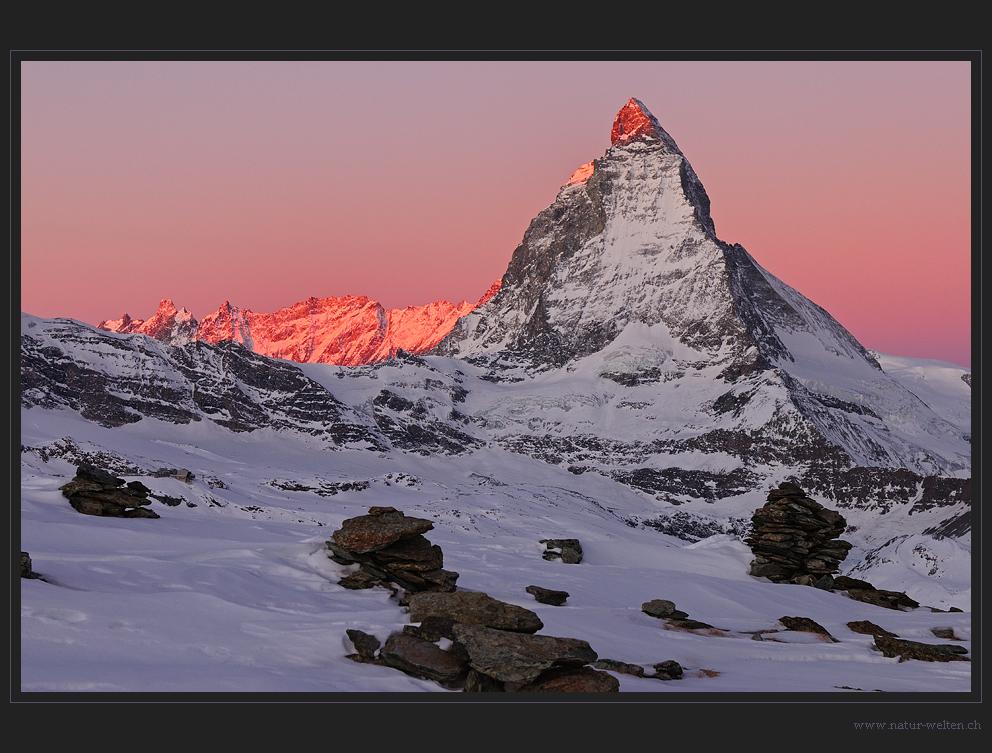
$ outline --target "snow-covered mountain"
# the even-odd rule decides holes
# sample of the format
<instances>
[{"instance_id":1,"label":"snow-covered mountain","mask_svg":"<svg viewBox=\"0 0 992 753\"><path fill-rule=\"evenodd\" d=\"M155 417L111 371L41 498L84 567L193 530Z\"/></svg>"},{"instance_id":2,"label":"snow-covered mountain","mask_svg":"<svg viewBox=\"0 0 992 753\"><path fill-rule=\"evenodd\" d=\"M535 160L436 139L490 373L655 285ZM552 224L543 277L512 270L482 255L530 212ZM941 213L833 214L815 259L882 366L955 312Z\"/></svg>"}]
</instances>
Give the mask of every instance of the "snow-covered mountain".
<instances>
[{"instance_id":1,"label":"snow-covered mountain","mask_svg":"<svg viewBox=\"0 0 992 753\"><path fill-rule=\"evenodd\" d=\"M313 297L272 313L258 313L236 307L225 301L218 310L197 321L185 307L178 310L171 299L162 299L155 315L148 320L132 319L126 312L119 320L103 320L96 327L109 332L146 335L172 345L183 345L197 340L213 343L228 341L239 342L260 355L306 363L326 363L340 365L361 365L379 362L395 356L399 349L415 354L429 352L451 329L457 320L493 295L500 285L497 281L476 303L439 301L400 309L386 309L378 302L363 296L318 299Z\"/></svg>"},{"instance_id":2,"label":"snow-covered mountain","mask_svg":"<svg viewBox=\"0 0 992 753\"><path fill-rule=\"evenodd\" d=\"M228 305L199 322L167 300L147 323L124 318L94 327L70 320L21 316L22 547L65 586L125 593L124 580L76 574L70 566L97 546L113 548L98 567L112 571L134 551L95 531L107 523L77 514L56 491L79 461L93 462L188 501L162 513L175 522L140 521L163 553L137 577L144 594L158 578L212 601L217 594L197 581L196 567L213 556L182 539L201 532L240 563L222 577L260 566L268 584L256 594L246 586L237 600L258 635L260 614L284 607L297 616L332 602L341 624L357 625L394 607L353 594L336 585L339 567L324 560L323 529L381 503L432 519L462 586L519 602L517 579L562 578L584 598L575 623L550 614L551 624L600 640L607 652L647 656L658 631L631 621L629 609L652 597L650 584L670 577L694 608L742 624L765 624L778 609L808 608L836 620L864 611L809 587L772 584L746 574L750 554L742 542L752 514L776 485L788 479L845 516L852 549L840 570L934 607L970 609L970 371L953 365L870 353L822 309L760 267L743 248L718 240L702 185L677 145L641 103L633 99L617 114L607 154L580 168L529 226L502 279L476 304L443 304L388 313L368 298L312 299L271 315L254 314ZM27 611L33 689L52 689L40 654L59 597L31 583ZM528 559L539 538L574 536L590 541L594 571L549 571ZM968 672L936 668L905 683L893 667L884 689L965 689ZM850 679L828 672L834 688L871 689L878 657L849 645ZM788 672L770 672L765 681L715 683L697 690L799 690ZM188 467L199 481L148 480L154 468ZM64 526L84 529L79 552L59 552ZM278 585L319 594L285 602ZM749 656L756 647L737 645L721 657ZM218 545L238 536L239 524L252 545ZM694 646L682 645L700 669L709 668ZM365 689L351 670L342 689ZM82 596L64 613L87 614ZM659 690L627 679L629 690ZM908 630L921 632L929 623L919 617Z\"/></svg>"}]
</instances>

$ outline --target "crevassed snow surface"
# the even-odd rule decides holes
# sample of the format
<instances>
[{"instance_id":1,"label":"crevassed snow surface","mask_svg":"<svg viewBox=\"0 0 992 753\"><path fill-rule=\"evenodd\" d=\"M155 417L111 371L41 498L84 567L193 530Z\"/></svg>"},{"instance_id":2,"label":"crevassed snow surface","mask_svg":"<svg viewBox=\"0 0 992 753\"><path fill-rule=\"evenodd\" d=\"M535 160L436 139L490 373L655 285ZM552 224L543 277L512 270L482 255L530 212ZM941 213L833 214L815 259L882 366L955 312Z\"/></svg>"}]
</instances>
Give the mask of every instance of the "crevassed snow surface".
<instances>
[{"instance_id":1,"label":"crevassed snow surface","mask_svg":"<svg viewBox=\"0 0 992 753\"><path fill-rule=\"evenodd\" d=\"M20 580L20 690L24 692L221 693L456 693L394 669L350 661L349 627L373 634L382 641L409 622L405 609L383 588L352 592L336 583L349 570L328 559L324 543L346 518L364 514L371 505L388 505L435 523L426 537L443 548L445 568L459 573L458 586L534 610L546 625L539 634L586 639L599 656L645 666L674 659L686 670L683 680L666 682L616 673L622 693L688 695L708 693L825 693L862 698L874 692L959 693L971 690L971 662L898 662L872 649L872 637L850 631L847 622L867 619L906 639L941 644L930 628L951 627L961 646L971 649L971 612L892 611L807 587L775 584L747 575L752 553L739 541L723 534L689 545L653 530L631 527L625 520L658 510L650 500L600 477L581 476L497 449L446 459L353 450L327 451L302 439L263 431L237 435L205 422L181 427L149 419L111 431L82 420L74 412L22 409L22 444L32 448L69 436L82 451L113 453L143 468L184 467L197 474L190 485L171 478L136 477L157 493L185 499L178 507L152 503L161 519L111 519L78 514L58 490L76 471L66 459L23 452L21 471L21 546L45 580ZM672 630L640 610L642 602L661 598L718 629L711 634ZM540 538L579 538L586 556L578 565L543 560ZM824 626L839 642L781 629L780 616L807 616ZM569 592L565 606L540 605L524 590L530 584ZM367 481L367 489L333 492L335 483ZM968 581L968 573L948 572L920 577ZM285 491L288 480L313 491ZM752 631L780 630L754 641Z\"/></svg>"}]
</instances>

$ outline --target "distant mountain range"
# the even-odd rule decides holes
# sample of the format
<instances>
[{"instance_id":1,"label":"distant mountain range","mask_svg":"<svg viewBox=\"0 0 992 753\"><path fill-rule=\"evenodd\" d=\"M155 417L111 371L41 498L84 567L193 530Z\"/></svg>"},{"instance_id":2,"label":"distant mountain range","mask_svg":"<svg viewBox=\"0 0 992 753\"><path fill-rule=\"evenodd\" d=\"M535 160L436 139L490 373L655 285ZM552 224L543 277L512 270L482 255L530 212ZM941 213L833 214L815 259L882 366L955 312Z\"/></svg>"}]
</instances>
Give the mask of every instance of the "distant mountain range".
<instances>
[{"instance_id":1,"label":"distant mountain range","mask_svg":"<svg viewBox=\"0 0 992 753\"><path fill-rule=\"evenodd\" d=\"M451 330L458 318L486 302L500 288L497 281L476 303L438 301L421 306L387 310L378 302L363 296L311 298L272 313L258 313L236 307L225 301L218 310L197 321L185 307L178 310L172 300L163 298L155 315L148 320L132 319L126 312L120 319L101 321L96 327L106 331L127 334L143 334L173 345L182 345L198 340L213 343L224 341L239 342L260 355L306 363L325 363L339 365L360 365L379 362L392 357L401 349L416 354L429 352Z\"/></svg>"}]
</instances>

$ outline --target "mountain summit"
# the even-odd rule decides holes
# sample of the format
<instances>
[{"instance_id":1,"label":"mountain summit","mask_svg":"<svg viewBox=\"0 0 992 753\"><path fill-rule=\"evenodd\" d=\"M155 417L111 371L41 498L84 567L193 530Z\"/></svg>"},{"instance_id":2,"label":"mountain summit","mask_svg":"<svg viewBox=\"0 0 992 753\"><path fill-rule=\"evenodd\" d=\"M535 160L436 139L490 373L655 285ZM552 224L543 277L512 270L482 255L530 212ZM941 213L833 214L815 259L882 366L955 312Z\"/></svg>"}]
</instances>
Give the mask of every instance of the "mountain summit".
<instances>
[{"instance_id":1,"label":"mountain summit","mask_svg":"<svg viewBox=\"0 0 992 753\"><path fill-rule=\"evenodd\" d=\"M497 294L460 320L433 352L462 359L487 370L494 381L516 381L560 369L591 372L627 384L653 384L653 402L681 406L683 420L707 435L699 416L713 416L718 433L728 431L751 444L816 445L819 460L858 465L912 468L920 472L964 472L970 465L970 446L960 430L932 414L927 405L884 373L873 355L827 312L762 268L742 246L721 241L716 235L705 189L676 143L641 102L633 98L618 112L611 130L611 146L604 156L579 169L560 190L554 202L531 222L512 257Z\"/></svg>"}]
</instances>

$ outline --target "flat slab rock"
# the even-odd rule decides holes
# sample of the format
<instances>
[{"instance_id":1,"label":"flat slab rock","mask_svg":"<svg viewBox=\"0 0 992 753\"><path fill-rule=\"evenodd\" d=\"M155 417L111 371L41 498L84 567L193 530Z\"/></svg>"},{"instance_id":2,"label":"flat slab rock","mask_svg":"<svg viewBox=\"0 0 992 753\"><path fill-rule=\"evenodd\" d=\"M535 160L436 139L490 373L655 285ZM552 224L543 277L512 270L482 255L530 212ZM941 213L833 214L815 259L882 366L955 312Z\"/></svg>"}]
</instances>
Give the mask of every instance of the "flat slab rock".
<instances>
[{"instance_id":1,"label":"flat slab rock","mask_svg":"<svg viewBox=\"0 0 992 753\"><path fill-rule=\"evenodd\" d=\"M405 633L393 633L379 652L379 659L382 663L400 670L410 675L443 683L454 683L464 678L468 671L468 666L464 660L456 654L439 648L436 644L419 637Z\"/></svg>"},{"instance_id":2,"label":"flat slab rock","mask_svg":"<svg viewBox=\"0 0 992 753\"><path fill-rule=\"evenodd\" d=\"M371 507L367 515L344 520L341 528L332 534L335 544L347 552L362 554L383 549L405 538L424 533L433 528L433 523L425 519L407 517L401 512L391 507Z\"/></svg>"},{"instance_id":3,"label":"flat slab rock","mask_svg":"<svg viewBox=\"0 0 992 753\"><path fill-rule=\"evenodd\" d=\"M473 625L521 633L535 633L544 626L537 614L525 608L500 601L482 592L457 591L448 593L440 592L423 592L410 595L408 599L409 609L409 618L411 622L421 622L430 617L448 618L463 625Z\"/></svg>"},{"instance_id":4,"label":"flat slab rock","mask_svg":"<svg viewBox=\"0 0 992 753\"><path fill-rule=\"evenodd\" d=\"M469 658L469 665L478 672L496 680L512 683L526 684L535 681L543 672L556 667L578 668L596 661L598 657L586 640L516 633L480 626L459 624L453 627L455 640L465 651Z\"/></svg>"}]
</instances>

